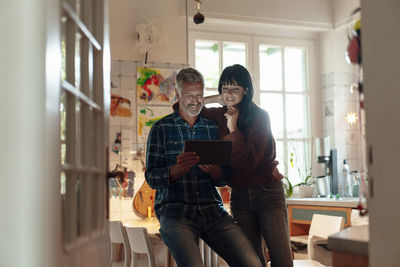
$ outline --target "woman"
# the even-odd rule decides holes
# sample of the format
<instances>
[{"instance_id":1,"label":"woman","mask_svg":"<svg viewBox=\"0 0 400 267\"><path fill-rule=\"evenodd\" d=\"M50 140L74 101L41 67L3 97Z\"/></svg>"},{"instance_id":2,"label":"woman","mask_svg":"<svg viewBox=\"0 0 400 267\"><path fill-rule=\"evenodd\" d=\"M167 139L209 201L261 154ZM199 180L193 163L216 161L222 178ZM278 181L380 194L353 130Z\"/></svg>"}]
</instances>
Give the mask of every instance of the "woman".
<instances>
[{"instance_id":1,"label":"woman","mask_svg":"<svg viewBox=\"0 0 400 267\"><path fill-rule=\"evenodd\" d=\"M221 103L224 108L203 108L203 115L210 117L218 123L220 138L233 141L232 154L231 178L228 185L232 188L230 206L232 214L254 246L261 261L265 267L265 257L262 245L262 236L268 248L272 266L293 266L288 230L287 211L284 192L281 180L283 176L277 169L278 162L276 160L275 142L272 135L268 113L260 108L252 101L253 89L251 78L247 69L240 65L234 65L225 68L220 78L218 87L219 95L206 97L205 103Z\"/></svg>"}]
</instances>

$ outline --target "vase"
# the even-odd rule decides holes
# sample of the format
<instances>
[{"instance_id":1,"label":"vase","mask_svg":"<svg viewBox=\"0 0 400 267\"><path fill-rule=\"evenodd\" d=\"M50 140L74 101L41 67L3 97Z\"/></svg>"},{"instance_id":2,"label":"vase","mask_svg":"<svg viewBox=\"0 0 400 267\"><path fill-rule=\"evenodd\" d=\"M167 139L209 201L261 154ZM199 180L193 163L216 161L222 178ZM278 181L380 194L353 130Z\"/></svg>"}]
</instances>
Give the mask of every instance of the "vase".
<instances>
[{"instance_id":1,"label":"vase","mask_svg":"<svg viewBox=\"0 0 400 267\"><path fill-rule=\"evenodd\" d=\"M311 198L313 193L313 188L315 187L306 185L302 185L300 186L299 187L299 197L302 198Z\"/></svg>"}]
</instances>

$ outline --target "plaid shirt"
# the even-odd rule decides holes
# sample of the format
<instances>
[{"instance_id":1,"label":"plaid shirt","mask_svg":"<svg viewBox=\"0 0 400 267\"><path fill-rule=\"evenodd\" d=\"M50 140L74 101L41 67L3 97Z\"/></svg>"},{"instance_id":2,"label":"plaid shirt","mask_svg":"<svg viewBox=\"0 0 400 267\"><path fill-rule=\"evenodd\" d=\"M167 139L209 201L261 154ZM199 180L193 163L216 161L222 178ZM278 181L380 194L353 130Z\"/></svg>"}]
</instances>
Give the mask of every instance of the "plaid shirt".
<instances>
[{"instance_id":1,"label":"plaid shirt","mask_svg":"<svg viewBox=\"0 0 400 267\"><path fill-rule=\"evenodd\" d=\"M157 190L155 198L155 211L158 218L162 215L170 218L200 222L204 225L211 225L228 214L223 207L222 201L209 174L202 171L197 165L192 167L189 172L184 175L173 182L169 182L169 170L177 161L177 156L182 153L185 140L202 139L218 139L218 127L215 122L200 115L192 128L180 115L177 109L173 113L161 119L154 124L150 131L147 142L146 165L145 177L150 187Z\"/></svg>"}]
</instances>

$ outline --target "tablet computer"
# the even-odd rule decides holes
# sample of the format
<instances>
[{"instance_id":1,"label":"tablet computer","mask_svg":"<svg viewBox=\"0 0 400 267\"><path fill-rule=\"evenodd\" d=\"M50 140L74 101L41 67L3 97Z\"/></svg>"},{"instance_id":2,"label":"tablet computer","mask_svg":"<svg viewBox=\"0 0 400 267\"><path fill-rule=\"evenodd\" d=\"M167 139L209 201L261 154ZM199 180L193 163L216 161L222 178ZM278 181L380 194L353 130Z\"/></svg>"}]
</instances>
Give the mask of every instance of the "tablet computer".
<instances>
[{"instance_id":1,"label":"tablet computer","mask_svg":"<svg viewBox=\"0 0 400 267\"><path fill-rule=\"evenodd\" d=\"M199 164L208 164L228 166L231 165L232 141L222 140L186 140L185 145L184 152L196 152L200 159Z\"/></svg>"}]
</instances>

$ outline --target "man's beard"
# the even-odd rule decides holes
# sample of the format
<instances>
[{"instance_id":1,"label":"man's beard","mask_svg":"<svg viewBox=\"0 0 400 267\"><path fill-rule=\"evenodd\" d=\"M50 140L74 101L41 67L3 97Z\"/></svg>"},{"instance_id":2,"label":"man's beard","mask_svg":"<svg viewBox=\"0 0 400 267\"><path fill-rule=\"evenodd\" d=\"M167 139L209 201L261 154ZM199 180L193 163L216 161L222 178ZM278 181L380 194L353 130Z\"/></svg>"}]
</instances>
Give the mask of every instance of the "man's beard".
<instances>
[{"instance_id":1,"label":"man's beard","mask_svg":"<svg viewBox=\"0 0 400 267\"><path fill-rule=\"evenodd\" d=\"M197 105L193 105L183 106L183 105L181 106L187 115L188 114L190 116L194 117L199 115L202 109L203 105L201 104ZM193 109L190 108L192 107L197 107L199 108L194 111Z\"/></svg>"}]
</instances>

